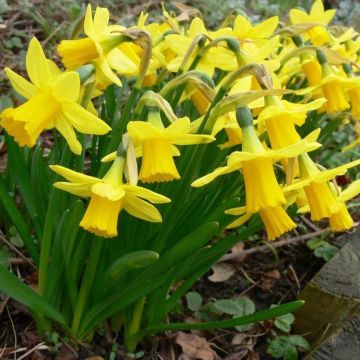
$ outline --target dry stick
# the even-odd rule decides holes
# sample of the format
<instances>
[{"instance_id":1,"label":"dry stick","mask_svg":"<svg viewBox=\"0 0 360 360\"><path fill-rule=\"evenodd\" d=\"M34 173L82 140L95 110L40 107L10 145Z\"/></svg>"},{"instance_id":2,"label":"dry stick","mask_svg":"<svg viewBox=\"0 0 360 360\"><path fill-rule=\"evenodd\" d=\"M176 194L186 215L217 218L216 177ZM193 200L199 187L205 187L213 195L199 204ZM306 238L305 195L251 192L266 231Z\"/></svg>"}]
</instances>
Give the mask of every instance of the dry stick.
<instances>
[{"instance_id":1,"label":"dry stick","mask_svg":"<svg viewBox=\"0 0 360 360\"><path fill-rule=\"evenodd\" d=\"M36 266L25 256L23 255L21 251L20 251L6 239L4 234L0 231L0 240L3 242L13 251L29 265L36 270Z\"/></svg>"},{"instance_id":2,"label":"dry stick","mask_svg":"<svg viewBox=\"0 0 360 360\"><path fill-rule=\"evenodd\" d=\"M320 235L328 231L329 231L328 227L327 229L324 229L313 232L308 234L302 235L288 239L278 241L272 244L272 247L276 248L291 244L309 239ZM236 260L237 258L246 256L257 252L261 252L265 251L269 249L269 245L261 245L263 246L259 246L244 250L237 253L235 253L227 254L220 258L218 262L223 262L231 260Z\"/></svg>"},{"instance_id":3,"label":"dry stick","mask_svg":"<svg viewBox=\"0 0 360 360\"><path fill-rule=\"evenodd\" d=\"M321 229L314 224L314 223L309 220L303 215L300 216L300 217L305 224L309 226L312 230L317 231Z\"/></svg>"},{"instance_id":4,"label":"dry stick","mask_svg":"<svg viewBox=\"0 0 360 360\"><path fill-rule=\"evenodd\" d=\"M30 354L39 349L40 350L45 350L49 348L50 347L46 346L44 342L41 342L21 356L16 360L19 360L26 359Z\"/></svg>"}]
</instances>

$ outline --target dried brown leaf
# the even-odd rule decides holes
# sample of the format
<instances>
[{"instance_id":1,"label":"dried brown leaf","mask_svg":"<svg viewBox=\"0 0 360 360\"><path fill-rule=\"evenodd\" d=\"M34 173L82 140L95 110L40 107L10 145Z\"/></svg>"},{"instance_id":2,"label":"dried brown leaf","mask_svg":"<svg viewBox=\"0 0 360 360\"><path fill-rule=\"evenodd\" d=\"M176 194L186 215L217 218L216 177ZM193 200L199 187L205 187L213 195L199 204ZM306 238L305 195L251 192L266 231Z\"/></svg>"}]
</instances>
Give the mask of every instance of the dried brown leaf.
<instances>
[{"instance_id":1,"label":"dried brown leaf","mask_svg":"<svg viewBox=\"0 0 360 360\"><path fill-rule=\"evenodd\" d=\"M212 282L222 282L226 281L232 277L235 273L235 270L233 266L229 264L225 263L217 263L212 266L212 268L213 274L207 278Z\"/></svg>"},{"instance_id":2,"label":"dried brown leaf","mask_svg":"<svg viewBox=\"0 0 360 360\"><path fill-rule=\"evenodd\" d=\"M186 333L182 332L178 332L175 342L181 346L183 354L178 358L184 360L198 360L196 359L205 360L218 360L219 358L215 351L211 350L209 343L205 339L193 334Z\"/></svg>"}]
</instances>

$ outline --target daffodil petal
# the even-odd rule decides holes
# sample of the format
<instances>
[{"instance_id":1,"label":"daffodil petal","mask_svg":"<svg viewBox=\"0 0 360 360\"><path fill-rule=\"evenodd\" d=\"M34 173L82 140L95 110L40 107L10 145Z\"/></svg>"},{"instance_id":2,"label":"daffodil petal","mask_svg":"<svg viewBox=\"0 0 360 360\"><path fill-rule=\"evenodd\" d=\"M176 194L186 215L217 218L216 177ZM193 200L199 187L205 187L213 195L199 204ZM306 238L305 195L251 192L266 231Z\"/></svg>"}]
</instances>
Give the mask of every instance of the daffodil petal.
<instances>
[{"instance_id":1,"label":"daffodil petal","mask_svg":"<svg viewBox=\"0 0 360 360\"><path fill-rule=\"evenodd\" d=\"M88 4L84 20L84 30L85 34L91 38L92 38L95 36L95 32L94 23L92 17L92 9L91 4Z\"/></svg>"},{"instance_id":2,"label":"daffodil petal","mask_svg":"<svg viewBox=\"0 0 360 360\"><path fill-rule=\"evenodd\" d=\"M79 104L73 103L66 103L62 105L63 113L68 121L80 132L87 134L103 135L111 130L110 126L96 116L91 113L83 108Z\"/></svg>"},{"instance_id":3,"label":"daffodil petal","mask_svg":"<svg viewBox=\"0 0 360 360\"><path fill-rule=\"evenodd\" d=\"M6 75L9 79L16 92L20 93L19 94L27 99L29 99L38 93L38 91L36 87L31 83L25 79L21 76L17 74L9 68L5 68L4 71Z\"/></svg>"},{"instance_id":4,"label":"daffodil petal","mask_svg":"<svg viewBox=\"0 0 360 360\"><path fill-rule=\"evenodd\" d=\"M173 143L177 145L183 145L202 144L209 143L217 139L210 135L190 134L188 134L178 138L174 139L173 138Z\"/></svg>"},{"instance_id":5,"label":"daffodil petal","mask_svg":"<svg viewBox=\"0 0 360 360\"><path fill-rule=\"evenodd\" d=\"M310 18L308 14L305 12L299 9L291 9L289 15L292 24L294 24L305 23L310 22Z\"/></svg>"},{"instance_id":6,"label":"daffodil petal","mask_svg":"<svg viewBox=\"0 0 360 360\"><path fill-rule=\"evenodd\" d=\"M250 213L246 213L246 214L242 216L233 222L228 225L227 227L228 229L232 228L236 228L242 225L248 221L252 216L254 214Z\"/></svg>"},{"instance_id":7,"label":"daffodil petal","mask_svg":"<svg viewBox=\"0 0 360 360\"><path fill-rule=\"evenodd\" d=\"M251 37L258 39L266 39L270 37L275 30L279 23L279 19L277 16L273 16L259 24L255 26L254 27L251 32Z\"/></svg>"},{"instance_id":8,"label":"daffodil petal","mask_svg":"<svg viewBox=\"0 0 360 360\"><path fill-rule=\"evenodd\" d=\"M69 123L63 116L59 116L56 120L55 125L56 128L62 135L66 140L72 152L78 155L82 154L81 153L82 147L79 141L77 140L75 132L73 128Z\"/></svg>"},{"instance_id":9,"label":"daffodil petal","mask_svg":"<svg viewBox=\"0 0 360 360\"><path fill-rule=\"evenodd\" d=\"M52 76L47 59L46 58L42 48L38 40L35 37L31 39L28 50L26 56L26 68L30 79L34 85L40 89L46 89L47 84Z\"/></svg>"},{"instance_id":10,"label":"daffodil petal","mask_svg":"<svg viewBox=\"0 0 360 360\"><path fill-rule=\"evenodd\" d=\"M146 139L149 138L159 137L161 133L161 131L153 125L149 123L140 121L132 121L128 123L127 128L130 137L135 144L140 143Z\"/></svg>"},{"instance_id":11,"label":"daffodil petal","mask_svg":"<svg viewBox=\"0 0 360 360\"><path fill-rule=\"evenodd\" d=\"M94 16L94 23L95 33L96 33L100 34L105 32L109 21L109 10L106 8L97 7Z\"/></svg>"},{"instance_id":12,"label":"daffodil petal","mask_svg":"<svg viewBox=\"0 0 360 360\"><path fill-rule=\"evenodd\" d=\"M172 201L168 198L160 194L154 192L148 189L134 185L130 185L126 184L123 187L126 193L131 195L134 196L145 199L154 203L168 203Z\"/></svg>"},{"instance_id":13,"label":"daffodil petal","mask_svg":"<svg viewBox=\"0 0 360 360\"><path fill-rule=\"evenodd\" d=\"M57 182L53 184L54 187L58 189L63 190L74 195L75 195L86 198L91 196L91 188L92 184L86 183L77 183L61 182Z\"/></svg>"},{"instance_id":14,"label":"daffodil petal","mask_svg":"<svg viewBox=\"0 0 360 360\"><path fill-rule=\"evenodd\" d=\"M73 183L94 184L100 182L101 182L101 180L95 177L89 176L75 171L59 165L49 165L50 169L56 173L60 175L67 180Z\"/></svg>"},{"instance_id":15,"label":"daffodil petal","mask_svg":"<svg viewBox=\"0 0 360 360\"><path fill-rule=\"evenodd\" d=\"M113 201L117 201L123 198L126 194L123 188L118 186L113 186L112 184L99 182L99 183L94 184L91 188L92 193L93 193L103 198L109 199L109 200Z\"/></svg>"},{"instance_id":16,"label":"daffodil petal","mask_svg":"<svg viewBox=\"0 0 360 360\"><path fill-rule=\"evenodd\" d=\"M272 158L275 161L277 161L284 158L292 158L297 156L303 153L312 151L322 146L320 143L314 142L309 142L305 140L302 140L297 143L281 149L275 150L269 150L268 152L268 156Z\"/></svg>"},{"instance_id":17,"label":"daffodil petal","mask_svg":"<svg viewBox=\"0 0 360 360\"><path fill-rule=\"evenodd\" d=\"M129 214L133 216L147 221L154 222L161 222L162 218L160 212L152 205L143 200L131 195L127 195L124 199L123 204L124 208Z\"/></svg>"},{"instance_id":18,"label":"daffodil petal","mask_svg":"<svg viewBox=\"0 0 360 360\"><path fill-rule=\"evenodd\" d=\"M237 215L238 216L242 215L246 213L246 208L247 207L244 206L240 207L229 209L225 211L225 214L233 215Z\"/></svg>"},{"instance_id":19,"label":"daffodil petal","mask_svg":"<svg viewBox=\"0 0 360 360\"><path fill-rule=\"evenodd\" d=\"M238 170L238 167L226 166L222 167L220 167L216 169L212 172L194 181L191 185L193 187L200 187L205 185L211 182L216 178L219 176Z\"/></svg>"},{"instance_id":20,"label":"daffodil petal","mask_svg":"<svg viewBox=\"0 0 360 360\"><path fill-rule=\"evenodd\" d=\"M339 197L339 199L345 202L359 195L360 193L360 179L351 183L346 189L342 191Z\"/></svg>"},{"instance_id":21,"label":"daffodil petal","mask_svg":"<svg viewBox=\"0 0 360 360\"><path fill-rule=\"evenodd\" d=\"M51 87L52 87L53 93L57 100L61 102L65 101L72 102L77 102L80 92L80 78L78 73L73 71L69 71L61 74L54 77L50 83Z\"/></svg>"}]
</instances>

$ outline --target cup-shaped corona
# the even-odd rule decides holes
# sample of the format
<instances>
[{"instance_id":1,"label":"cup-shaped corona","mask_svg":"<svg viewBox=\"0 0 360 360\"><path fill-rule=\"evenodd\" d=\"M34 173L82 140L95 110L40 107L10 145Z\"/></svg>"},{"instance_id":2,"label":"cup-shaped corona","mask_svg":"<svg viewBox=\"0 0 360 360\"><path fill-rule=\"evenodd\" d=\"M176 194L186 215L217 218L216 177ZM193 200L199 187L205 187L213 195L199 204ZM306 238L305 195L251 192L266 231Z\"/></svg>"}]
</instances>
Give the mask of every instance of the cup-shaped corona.
<instances>
[{"instance_id":1,"label":"cup-shaped corona","mask_svg":"<svg viewBox=\"0 0 360 360\"><path fill-rule=\"evenodd\" d=\"M329 222L331 230L335 232L339 232L348 230L352 227L354 222L346 207L345 203L341 203L341 210L333 214L329 217Z\"/></svg>"},{"instance_id":2,"label":"cup-shaped corona","mask_svg":"<svg viewBox=\"0 0 360 360\"><path fill-rule=\"evenodd\" d=\"M142 162L139 179L144 182L162 182L174 180L180 178L180 176L175 165L172 153L172 144L167 138L153 138L151 139L146 139L142 145Z\"/></svg>"},{"instance_id":3,"label":"cup-shaped corona","mask_svg":"<svg viewBox=\"0 0 360 360\"><path fill-rule=\"evenodd\" d=\"M322 79L321 67L319 63L315 59L305 60L301 65L303 72L304 72L307 79L309 85L312 86L316 86L320 84Z\"/></svg>"},{"instance_id":4,"label":"cup-shaped corona","mask_svg":"<svg viewBox=\"0 0 360 360\"><path fill-rule=\"evenodd\" d=\"M69 40L62 40L57 49L59 54L61 57L63 62L67 69L73 70L81 66L81 65L89 63L95 60L99 57L95 42L89 38L83 38L85 39Z\"/></svg>"},{"instance_id":5,"label":"cup-shaped corona","mask_svg":"<svg viewBox=\"0 0 360 360\"><path fill-rule=\"evenodd\" d=\"M51 128L54 126L54 122L61 111L61 106L57 100L50 94L46 93L39 93L23 104L15 109L9 108L4 111L1 116L1 124L9 135L13 136L18 143L22 146L26 146L30 147L34 146L36 140L42 131L47 128Z\"/></svg>"},{"instance_id":6,"label":"cup-shaped corona","mask_svg":"<svg viewBox=\"0 0 360 360\"><path fill-rule=\"evenodd\" d=\"M350 106L346 99L340 82L334 80L326 82L322 85L322 89L324 96L327 100L326 107L328 113L334 113L345 110L350 107Z\"/></svg>"},{"instance_id":7,"label":"cup-shaped corona","mask_svg":"<svg viewBox=\"0 0 360 360\"><path fill-rule=\"evenodd\" d=\"M300 141L301 139L295 128L294 122L289 116L289 114L280 114L273 117L269 117L266 121L266 128L271 144L272 148L276 149L280 149L287 146L294 144Z\"/></svg>"},{"instance_id":8,"label":"cup-shaped corona","mask_svg":"<svg viewBox=\"0 0 360 360\"><path fill-rule=\"evenodd\" d=\"M251 213L256 212L263 208L274 207L287 202L276 179L271 159L266 157L262 158L258 158L243 162L243 173L245 185L246 197L246 211Z\"/></svg>"},{"instance_id":9,"label":"cup-shaped corona","mask_svg":"<svg viewBox=\"0 0 360 360\"><path fill-rule=\"evenodd\" d=\"M359 120L360 120L360 86L358 86L354 88L349 90L349 92L348 92L351 104L351 113L353 117Z\"/></svg>"},{"instance_id":10,"label":"cup-shaped corona","mask_svg":"<svg viewBox=\"0 0 360 360\"><path fill-rule=\"evenodd\" d=\"M311 219L315 221L331 217L335 212L339 210L339 205L329 186L326 182L322 182L318 183L313 182L303 188L306 194L310 208L311 214Z\"/></svg>"},{"instance_id":11,"label":"cup-shaped corona","mask_svg":"<svg viewBox=\"0 0 360 360\"><path fill-rule=\"evenodd\" d=\"M283 234L295 228L296 225L281 206L275 206L277 207L262 208L259 212L261 218L264 224L267 235L268 240L274 240Z\"/></svg>"},{"instance_id":12,"label":"cup-shaped corona","mask_svg":"<svg viewBox=\"0 0 360 360\"><path fill-rule=\"evenodd\" d=\"M117 226L119 214L122 208L122 199L113 201L105 197L102 197L92 193L89 204L83 218L80 223L80 226L84 229L101 237L113 237L118 235Z\"/></svg>"}]
</instances>

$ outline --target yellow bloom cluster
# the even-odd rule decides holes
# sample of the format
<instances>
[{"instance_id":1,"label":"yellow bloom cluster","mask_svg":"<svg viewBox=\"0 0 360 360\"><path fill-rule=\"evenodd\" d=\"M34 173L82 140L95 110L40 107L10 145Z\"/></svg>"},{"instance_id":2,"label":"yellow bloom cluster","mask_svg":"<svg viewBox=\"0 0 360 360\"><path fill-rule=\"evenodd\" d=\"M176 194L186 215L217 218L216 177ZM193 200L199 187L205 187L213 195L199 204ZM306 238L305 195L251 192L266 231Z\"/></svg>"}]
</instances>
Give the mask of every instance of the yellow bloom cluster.
<instances>
[{"instance_id":1,"label":"yellow bloom cluster","mask_svg":"<svg viewBox=\"0 0 360 360\"><path fill-rule=\"evenodd\" d=\"M243 14L231 18L218 29L210 32L199 17L194 17L188 25L183 17L163 12L166 21L147 23L147 14L141 14L136 27L131 28L109 23L109 10L98 7L95 11L88 5L84 21L84 34L81 38L61 41L56 50L66 70L62 72L54 62L46 58L38 40L32 38L26 57L26 67L30 82L6 67L5 72L17 92L28 100L18 107L6 109L1 115L1 126L22 146L32 147L44 131L54 128L61 132L73 153L80 154L84 145L78 140L74 129L87 135L103 135L112 130L110 137L121 131L118 151L111 147L103 162L113 161L105 176L88 176L54 164L51 168L69 182L55 182L56 187L81 197L90 197L90 202L80 226L100 236L113 237L117 235L118 216L121 210L146 221L161 222L161 214L151 203L167 203L170 199L137 185L137 181L147 183L183 180L174 158L180 156L180 146L226 141L218 146L228 154L225 166L200 170L196 168L190 178L193 187L205 186L219 176L238 171L244 182L245 190L244 206L226 210L227 214L241 216L228 227L239 227L257 212L263 221L269 240L273 240L297 226L285 210L295 203L301 213L310 211L312 220L329 219L331 230L340 231L351 229L353 222L344 202L360 193L358 180L342 191L334 179L360 163L356 160L331 170L322 169L308 154L322 145L317 140L320 129L302 137L300 127L307 123L310 111L325 114L329 120L346 114L360 130L360 78L356 74L359 68L360 36L354 29L332 28L329 24L336 10L325 10L321 0L315 0L309 13L299 9L292 9L286 24L280 28L278 16L254 25ZM111 126L99 118L91 102L111 84L121 86L135 78L135 90L140 97L135 109L127 109L119 124ZM89 64L94 71L84 78L82 71ZM137 175L137 163L142 164Z\"/></svg>"}]
</instances>

